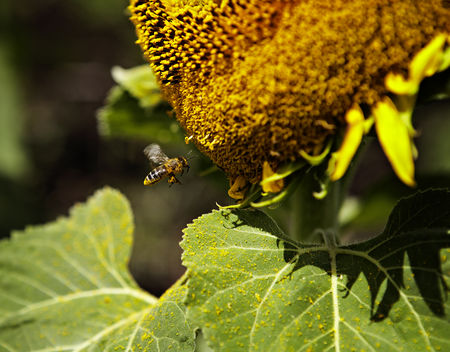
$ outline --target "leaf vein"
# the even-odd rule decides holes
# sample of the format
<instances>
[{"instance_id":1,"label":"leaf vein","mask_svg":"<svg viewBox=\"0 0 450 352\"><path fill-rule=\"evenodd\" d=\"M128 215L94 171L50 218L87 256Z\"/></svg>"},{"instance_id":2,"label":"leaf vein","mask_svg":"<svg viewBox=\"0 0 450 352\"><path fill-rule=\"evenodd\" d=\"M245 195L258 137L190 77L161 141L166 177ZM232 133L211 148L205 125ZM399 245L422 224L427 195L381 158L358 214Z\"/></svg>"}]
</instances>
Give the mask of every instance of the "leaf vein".
<instances>
[{"instance_id":1,"label":"leaf vein","mask_svg":"<svg viewBox=\"0 0 450 352\"><path fill-rule=\"evenodd\" d=\"M250 349L253 349L255 346L253 341L256 325L256 321L257 323L261 310L261 309L268 297L276 283L281 276L288 269L289 269L298 258L298 256L296 256L282 268L279 271L274 278L271 284L268 288L256 311L256 315L249 334L250 339L249 344Z\"/></svg>"}]
</instances>

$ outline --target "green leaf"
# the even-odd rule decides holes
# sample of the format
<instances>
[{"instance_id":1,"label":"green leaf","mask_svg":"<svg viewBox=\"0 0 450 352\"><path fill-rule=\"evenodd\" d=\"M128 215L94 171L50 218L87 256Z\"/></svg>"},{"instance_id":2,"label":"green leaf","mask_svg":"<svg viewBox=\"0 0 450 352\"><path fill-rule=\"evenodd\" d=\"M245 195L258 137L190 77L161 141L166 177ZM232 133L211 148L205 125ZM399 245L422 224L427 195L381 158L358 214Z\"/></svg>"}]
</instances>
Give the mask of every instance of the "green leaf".
<instances>
[{"instance_id":1,"label":"green leaf","mask_svg":"<svg viewBox=\"0 0 450 352\"><path fill-rule=\"evenodd\" d=\"M186 324L179 296L185 297L181 287L160 301L138 288L128 272L127 264L131 247L133 227L131 210L127 201L119 192L109 189L97 192L86 204L74 206L68 218L62 218L48 225L31 227L22 232L14 233L11 239L0 242L0 351L132 351L143 345L149 351L156 351L161 346L179 346L174 351L193 351L193 332ZM177 321L167 319L175 316Z\"/></svg>"},{"instance_id":2,"label":"green leaf","mask_svg":"<svg viewBox=\"0 0 450 352\"><path fill-rule=\"evenodd\" d=\"M160 104L152 109L145 109L141 107L136 99L122 87L116 86L109 93L106 105L98 111L97 116L99 133L106 137L115 137L140 138L160 143L181 142L182 138L180 129L175 120L168 117L167 112L170 108L165 104Z\"/></svg>"},{"instance_id":3,"label":"green leaf","mask_svg":"<svg viewBox=\"0 0 450 352\"><path fill-rule=\"evenodd\" d=\"M152 70L149 65L142 65L144 66L139 66L129 69L124 69L118 66L113 67L112 71L112 75L115 81L135 98L139 100L139 105L144 108L148 107L153 108L163 101L159 86Z\"/></svg>"},{"instance_id":4,"label":"green leaf","mask_svg":"<svg viewBox=\"0 0 450 352\"><path fill-rule=\"evenodd\" d=\"M405 351L450 350L449 319L444 312L450 309L443 291L446 287L444 279L450 275L450 262L446 259L449 253L445 248L450 247L450 193L443 191L428 191L402 201L394 208L383 234L367 242L345 246L336 246L330 235L324 234L325 245L303 245L287 240L273 221L261 212L252 210L217 211L199 218L185 230L183 259L189 274L187 302L189 318L200 327L211 347L216 351L323 351L328 350Z\"/></svg>"},{"instance_id":5,"label":"green leaf","mask_svg":"<svg viewBox=\"0 0 450 352\"><path fill-rule=\"evenodd\" d=\"M183 142L183 135L180 128L175 119L169 117L168 113L171 109L168 103L163 100L159 86L149 64L128 69L124 69L117 66L112 69L112 73L114 80L119 84L112 88L107 97L106 105L98 111L97 115L99 132L104 136L115 137L142 138L153 142L164 143Z\"/></svg>"},{"instance_id":6,"label":"green leaf","mask_svg":"<svg viewBox=\"0 0 450 352\"><path fill-rule=\"evenodd\" d=\"M188 321L186 315L186 309L184 304L187 288L185 285L176 285L167 291L160 299L158 303L146 317L134 340L136 341L133 351L169 351L192 352L195 350L195 332Z\"/></svg>"}]
</instances>

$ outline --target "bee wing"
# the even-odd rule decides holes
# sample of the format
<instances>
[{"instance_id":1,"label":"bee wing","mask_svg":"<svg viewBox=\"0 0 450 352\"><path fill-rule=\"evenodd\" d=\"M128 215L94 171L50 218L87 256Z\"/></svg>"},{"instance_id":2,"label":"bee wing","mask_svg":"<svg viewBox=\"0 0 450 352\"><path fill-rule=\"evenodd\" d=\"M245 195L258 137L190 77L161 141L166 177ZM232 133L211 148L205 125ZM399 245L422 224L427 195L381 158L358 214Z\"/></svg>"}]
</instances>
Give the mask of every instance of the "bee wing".
<instances>
[{"instance_id":1,"label":"bee wing","mask_svg":"<svg viewBox=\"0 0 450 352\"><path fill-rule=\"evenodd\" d=\"M160 165L165 163L169 158L161 149L161 147L157 144L150 144L145 148L143 152L149 160L152 168L154 168Z\"/></svg>"},{"instance_id":2,"label":"bee wing","mask_svg":"<svg viewBox=\"0 0 450 352\"><path fill-rule=\"evenodd\" d=\"M186 156L186 159L190 161L190 160L198 158L198 154L197 156L193 151L194 150L189 150Z\"/></svg>"}]
</instances>

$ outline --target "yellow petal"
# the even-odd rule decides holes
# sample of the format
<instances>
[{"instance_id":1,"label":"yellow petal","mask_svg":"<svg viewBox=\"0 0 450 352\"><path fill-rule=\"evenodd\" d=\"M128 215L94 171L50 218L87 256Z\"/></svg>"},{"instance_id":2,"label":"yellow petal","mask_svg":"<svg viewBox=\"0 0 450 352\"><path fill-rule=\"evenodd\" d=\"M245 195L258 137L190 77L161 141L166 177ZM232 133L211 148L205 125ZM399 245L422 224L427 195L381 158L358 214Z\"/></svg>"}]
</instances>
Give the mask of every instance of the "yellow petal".
<instances>
[{"instance_id":1,"label":"yellow petal","mask_svg":"<svg viewBox=\"0 0 450 352\"><path fill-rule=\"evenodd\" d=\"M401 74L390 73L386 76L385 83L388 90L396 94L403 95L412 95L417 94L421 81L425 78L434 74L443 68L445 59L443 47L447 39L446 35L442 34L438 34L432 41L416 54L411 63L409 69L409 77L405 79Z\"/></svg>"},{"instance_id":2,"label":"yellow petal","mask_svg":"<svg viewBox=\"0 0 450 352\"><path fill-rule=\"evenodd\" d=\"M446 41L446 35L442 34L439 34L426 46L416 54L414 58L411 63L410 69L410 73L411 77L420 82L424 78L432 75L437 72L441 64L443 57L443 47Z\"/></svg>"},{"instance_id":3,"label":"yellow petal","mask_svg":"<svg viewBox=\"0 0 450 352\"><path fill-rule=\"evenodd\" d=\"M413 145L408 124L404 122L401 115L390 98L386 97L378 103L372 110L375 120L375 124L378 138L382 147L394 170L399 178L406 184L410 186L415 186L414 175Z\"/></svg>"},{"instance_id":4,"label":"yellow petal","mask_svg":"<svg viewBox=\"0 0 450 352\"><path fill-rule=\"evenodd\" d=\"M328 170L331 180L335 181L339 179L344 175L360 144L365 131L365 122L363 113L359 105L355 105L346 114L347 128L342 145L338 151L332 154L330 161Z\"/></svg>"},{"instance_id":5,"label":"yellow petal","mask_svg":"<svg viewBox=\"0 0 450 352\"><path fill-rule=\"evenodd\" d=\"M277 180L269 182L263 182L261 183L263 191L265 192L276 193L280 192L284 187L284 183L283 179L279 179L281 180ZM263 163L262 178L263 181L268 178L274 175L275 173L271 168L268 162L266 161Z\"/></svg>"},{"instance_id":6,"label":"yellow petal","mask_svg":"<svg viewBox=\"0 0 450 352\"><path fill-rule=\"evenodd\" d=\"M248 187L248 183L244 177L242 176L238 176L234 181L228 191L228 195L232 198L238 200L244 199L246 191L247 191Z\"/></svg>"},{"instance_id":7,"label":"yellow petal","mask_svg":"<svg viewBox=\"0 0 450 352\"><path fill-rule=\"evenodd\" d=\"M391 72L386 75L385 81L385 85L388 90L396 94L403 95L413 95L417 93L419 88L420 81L418 82L412 79L406 79L400 74L396 74Z\"/></svg>"}]
</instances>

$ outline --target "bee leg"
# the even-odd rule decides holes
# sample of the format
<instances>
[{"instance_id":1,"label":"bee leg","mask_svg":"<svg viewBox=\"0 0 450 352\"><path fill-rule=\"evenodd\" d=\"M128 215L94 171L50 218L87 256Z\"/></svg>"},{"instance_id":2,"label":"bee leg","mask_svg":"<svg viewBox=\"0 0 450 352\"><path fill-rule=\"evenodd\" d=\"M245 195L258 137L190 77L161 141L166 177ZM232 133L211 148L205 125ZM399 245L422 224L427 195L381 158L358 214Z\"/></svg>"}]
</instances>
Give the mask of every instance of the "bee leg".
<instances>
[{"instance_id":1,"label":"bee leg","mask_svg":"<svg viewBox=\"0 0 450 352\"><path fill-rule=\"evenodd\" d=\"M168 181L170 184L171 187L174 183L178 183L181 184L181 182L176 178L174 174L169 174L169 178Z\"/></svg>"},{"instance_id":2,"label":"bee leg","mask_svg":"<svg viewBox=\"0 0 450 352\"><path fill-rule=\"evenodd\" d=\"M181 170L180 176L182 176L184 173L186 168L186 173L188 173L190 167L188 166L190 165L188 165L184 166Z\"/></svg>"}]
</instances>

